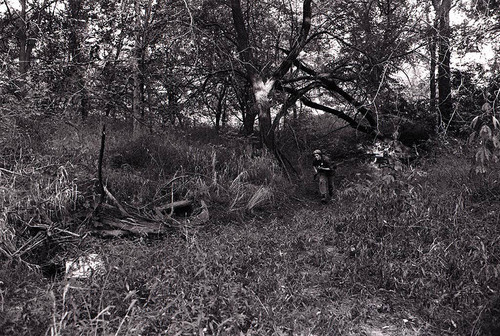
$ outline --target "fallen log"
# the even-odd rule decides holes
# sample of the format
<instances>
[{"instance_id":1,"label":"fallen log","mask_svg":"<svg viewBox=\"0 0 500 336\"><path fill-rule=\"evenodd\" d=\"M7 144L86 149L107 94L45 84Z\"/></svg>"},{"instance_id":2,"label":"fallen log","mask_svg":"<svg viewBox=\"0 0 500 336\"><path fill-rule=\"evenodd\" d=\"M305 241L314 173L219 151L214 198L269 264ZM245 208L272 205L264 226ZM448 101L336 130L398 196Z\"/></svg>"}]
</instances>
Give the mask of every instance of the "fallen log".
<instances>
[{"instance_id":1,"label":"fallen log","mask_svg":"<svg viewBox=\"0 0 500 336\"><path fill-rule=\"evenodd\" d=\"M125 218L121 219L112 217L100 217L100 223L105 226L120 230L121 231L125 231L135 235L143 236L154 235L159 235L164 234L172 229L172 227L159 222L140 220L136 218L132 217Z\"/></svg>"},{"instance_id":2,"label":"fallen log","mask_svg":"<svg viewBox=\"0 0 500 336\"><path fill-rule=\"evenodd\" d=\"M130 235L130 232L122 230L115 229L111 230L100 230L95 232L98 233L100 237L105 238L121 238Z\"/></svg>"},{"instance_id":3,"label":"fallen log","mask_svg":"<svg viewBox=\"0 0 500 336\"><path fill-rule=\"evenodd\" d=\"M153 209L155 213L154 218L146 217L142 214L138 214L127 211L123 205L119 202L104 184L102 170L106 133L106 124L104 124L102 129L101 138L101 144L98 165L98 177L101 196L98 204L90 217L93 222L95 232L104 236L113 237L118 237L130 234L143 236L154 235L160 235L170 231L178 222L169 216L165 216L162 211ZM164 208L166 209L175 209L175 202ZM105 203L106 198L113 204L111 205Z\"/></svg>"},{"instance_id":4,"label":"fallen log","mask_svg":"<svg viewBox=\"0 0 500 336\"><path fill-rule=\"evenodd\" d=\"M107 197L113 202L120 212L122 216L126 217L129 216L128 212L124 209L120 202L116 199L108 189L104 185L103 189Z\"/></svg>"},{"instance_id":5,"label":"fallen log","mask_svg":"<svg viewBox=\"0 0 500 336\"><path fill-rule=\"evenodd\" d=\"M159 211L161 212L166 211L170 213L174 213L177 209L182 208L191 208L193 203L189 200L179 200L181 201L177 201L161 206L155 207L155 211Z\"/></svg>"}]
</instances>

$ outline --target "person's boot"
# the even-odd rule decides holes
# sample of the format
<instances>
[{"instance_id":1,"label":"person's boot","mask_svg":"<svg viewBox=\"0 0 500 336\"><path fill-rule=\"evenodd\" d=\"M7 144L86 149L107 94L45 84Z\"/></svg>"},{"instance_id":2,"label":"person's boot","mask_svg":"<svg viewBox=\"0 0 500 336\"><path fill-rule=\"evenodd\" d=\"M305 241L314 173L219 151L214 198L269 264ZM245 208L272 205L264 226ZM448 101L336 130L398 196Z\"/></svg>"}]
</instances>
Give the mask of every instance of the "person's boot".
<instances>
[{"instance_id":1,"label":"person's boot","mask_svg":"<svg viewBox=\"0 0 500 336\"><path fill-rule=\"evenodd\" d=\"M321 202L322 204L326 204L327 202L327 196L326 195L322 195Z\"/></svg>"}]
</instances>

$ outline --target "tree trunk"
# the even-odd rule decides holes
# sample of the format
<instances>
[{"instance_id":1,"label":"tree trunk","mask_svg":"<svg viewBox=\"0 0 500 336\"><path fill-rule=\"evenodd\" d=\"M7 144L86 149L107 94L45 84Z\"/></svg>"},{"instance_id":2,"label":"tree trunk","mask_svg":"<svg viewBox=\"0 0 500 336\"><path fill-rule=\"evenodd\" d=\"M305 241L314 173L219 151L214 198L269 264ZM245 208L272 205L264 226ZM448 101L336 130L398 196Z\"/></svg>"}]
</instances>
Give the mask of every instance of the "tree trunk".
<instances>
[{"instance_id":1,"label":"tree trunk","mask_svg":"<svg viewBox=\"0 0 500 336\"><path fill-rule=\"evenodd\" d=\"M40 22L39 22L42 15L38 15L39 19L34 25L31 25L32 29L30 29L30 20L27 14L28 13L27 4L28 6L27 0L19 0L20 10L18 15L14 16L8 1L3 1L2 3L5 7L7 14L14 24L16 31L16 39L19 50L18 54L19 62L18 68L19 72L19 79L15 81L18 88L18 98L23 99L26 94L26 76L29 70L31 61L31 55L36 43L36 39L31 36L37 32ZM16 9L16 14L18 13Z\"/></svg>"},{"instance_id":2,"label":"tree trunk","mask_svg":"<svg viewBox=\"0 0 500 336\"><path fill-rule=\"evenodd\" d=\"M26 0L20 0L21 7L20 24L18 37L19 45L19 71L22 77L24 77L28 70L30 62L30 56L28 52L28 41L27 22L26 9L27 3L26 5Z\"/></svg>"},{"instance_id":3,"label":"tree trunk","mask_svg":"<svg viewBox=\"0 0 500 336\"><path fill-rule=\"evenodd\" d=\"M437 42L438 46L438 76L437 81L439 97L438 98L438 107L440 115L444 123L447 124L451 121L452 111L451 83L450 60L451 53L450 46L451 29L450 28L450 20L451 0L442 0L439 7L438 16L439 23L438 34L439 34Z\"/></svg>"},{"instance_id":4,"label":"tree trunk","mask_svg":"<svg viewBox=\"0 0 500 336\"><path fill-rule=\"evenodd\" d=\"M429 88L430 92L430 97L429 95L430 103L430 113L434 116L438 115L437 122L438 127L440 127L442 123L441 117L437 114L436 101L436 41L437 37L436 37L438 26L438 22L437 17L434 21L434 28L429 39L430 66Z\"/></svg>"},{"instance_id":5,"label":"tree trunk","mask_svg":"<svg viewBox=\"0 0 500 336\"><path fill-rule=\"evenodd\" d=\"M70 73L74 78L74 90L79 93L75 96L80 98L78 104L78 112L84 121L88 115L88 101L83 69L84 57L81 48L82 31L84 30L85 21L83 13L84 3L83 5L84 0L69 0L69 20L70 30L68 47L71 58L69 67Z\"/></svg>"},{"instance_id":6,"label":"tree trunk","mask_svg":"<svg viewBox=\"0 0 500 336\"><path fill-rule=\"evenodd\" d=\"M258 112L258 116L260 133L260 137L262 142L269 150L274 151L275 149L275 141L274 130L272 129L271 114L271 104L269 95L273 89L274 84L274 80L265 80L255 74L252 79L252 84L256 107Z\"/></svg>"},{"instance_id":7,"label":"tree trunk","mask_svg":"<svg viewBox=\"0 0 500 336\"><path fill-rule=\"evenodd\" d=\"M133 66L133 84L132 119L132 132L134 137L139 135L143 120L142 105L143 99L142 94L143 90L142 87L141 64L143 57L142 55L143 51L141 40L141 17L140 0L134 0L135 23L134 44L132 68Z\"/></svg>"},{"instance_id":8,"label":"tree trunk","mask_svg":"<svg viewBox=\"0 0 500 336\"><path fill-rule=\"evenodd\" d=\"M243 135L248 136L252 135L254 132L254 127L257 114L255 110L254 105L252 102L252 95L253 95L252 91L251 86L247 84L242 90L237 90L241 92L241 97L239 96L238 100L242 114L243 128Z\"/></svg>"},{"instance_id":9,"label":"tree trunk","mask_svg":"<svg viewBox=\"0 0 500 336\"><path fill-rule=\"evenodd\" d=\"M245 135L249 135L253 134L255 121L258 111L254 102L250 97L250 91L255 97L253 78L256 73L253 63L254 61L252 51L249 44L249 38L245 23L241 6L240 0L230 0L233 19L233 24L236 32L237 46L239 57L245 68L247 77L246 80L250 83L251 87L245 86L245 91L244 95L245 99L241 102L248 105L243 107L243 111L246 112L243 116L243 125Z\"/></svg>"},{"instance_id":10,"label":"tree trunk","mask_svg":"<svg viewBox=\"0 0 500 336\"><path fill-rule=\"evenodd\" d=\"M312 0L303 0L303 14L302 25L300 29L299 34L292 44L290 50L285 58L272 74L267 79L256 70L259 69L257 62L252 52L253 48L250 45L250 41L243 14L240 0L230 0L234 26L236 33L236 40L240 59L245 68L247 77L251 84L254 98L255 109L259 120L259 124L261 141L265 144L268 149L274 152L276 148L275 143L275 139L271 117L271 94L277 81L281 80L289 70L301 51L302 51L307 41L307 37L311 26L311 18L312 14L311 9Z\"/></svg>"},{"instance_id":11,"label":"tree trunk","mask_svg":"<svg viewBox=\"0 0 500 336\"><path fill-rule=\"evenodd\" d=\"M254 132L254 127L257 114L252 111L251 110L251 106L248 106L243 113L243 135L248 136L253 134Z\"/></svg>"},{"instance_id":12,"label":"tree trunk","mask_svg":"<svg viewBox=\"0 0 500 336\"><path fill-rule=\"evenodd\" d=\"M19 86L21 94L24 98L25 92L26 76L29 70L30 66L31 58L31 54L35 44L35 39L29 37L29 27L28 25L29 21L27 15L27 0L20 0L21 9L17 37L18 41L19 51L19 67L20 79Z\"/></svg>"},{"instance_id":13,"label":"tree trunk","mask_svg":"<svg viewBox=\"0 0 500 336\"><path fill-rule=\"evenodd\" d=\"M216 94L217 101L217 105L215 111L215 126L217 134L219 132L221 127L221 123L224 124L225 106L226 96L227 86L224 84L222 87L221 91Z\"/></svg>"}]
</instances>

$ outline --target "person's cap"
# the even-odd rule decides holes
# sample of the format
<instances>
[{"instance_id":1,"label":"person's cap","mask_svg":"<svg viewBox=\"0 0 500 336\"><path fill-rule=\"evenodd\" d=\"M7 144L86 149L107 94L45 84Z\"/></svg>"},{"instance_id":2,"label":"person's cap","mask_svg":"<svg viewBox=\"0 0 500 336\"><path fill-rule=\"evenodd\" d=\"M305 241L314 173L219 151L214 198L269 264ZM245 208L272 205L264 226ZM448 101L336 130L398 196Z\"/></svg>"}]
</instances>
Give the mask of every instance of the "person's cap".
<instances>
[{"instance_id":1,"label":"person's cap","mask_svg":"<svg viewBox=\"0 0 500 336\"><path fill-rule=\"evenodd\" d=\"M313 154L320 154L321 155L322 154L321 150L317 149L318 150L314 150Z\"/></svg>"}]
</instances>

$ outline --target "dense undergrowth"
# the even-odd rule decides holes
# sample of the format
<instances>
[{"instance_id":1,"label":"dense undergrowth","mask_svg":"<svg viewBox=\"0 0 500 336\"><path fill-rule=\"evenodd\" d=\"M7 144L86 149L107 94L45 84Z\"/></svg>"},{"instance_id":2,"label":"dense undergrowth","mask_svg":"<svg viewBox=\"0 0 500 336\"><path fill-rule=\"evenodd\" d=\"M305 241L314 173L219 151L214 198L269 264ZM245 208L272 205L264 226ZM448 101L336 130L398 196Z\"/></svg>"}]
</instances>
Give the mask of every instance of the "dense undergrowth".
<instances>
[{"instance_id":1,"label":"dense undergrowth","mask_svg":"<svg viewBox=\"0 0 500 336\"><path fill-rule=\"evenodd\" d=\"M119 129L108 128L104 172L106 185L123 203L142 209L180 199L205 200L209 205L211 220L205 227L180 229L165 237L104 240L89 234L92 228L89 216L98 201L96 173L101 127L46 123L31 125L8 119L10 126L1 134L0 257L0 330L7 335L383 335L497 335L500 327L500 281L499 175L495 170L480 176L470 173L469 154L458 142L437 142L420 160L397 171L389 168L375 169L357 161L338 167L335 196L325 207L319 204L307 161L309 143L299 145L300 135L296 135L299 180L289 181L270 155L255 155L248 142L228 133L220 137L205 129L189 132L170 132L127 139ZM95 252L104 259L105 270L85 279L66 279L57 266L69 259ZM330 148L333 153L346 149L342 148Z\"/></svg>"}]
</instances>

